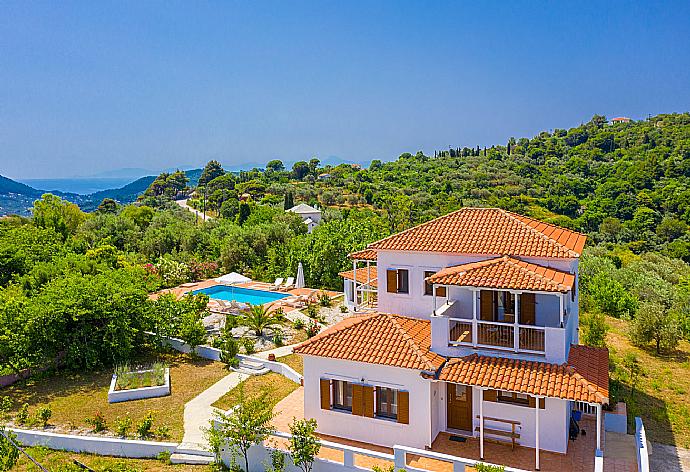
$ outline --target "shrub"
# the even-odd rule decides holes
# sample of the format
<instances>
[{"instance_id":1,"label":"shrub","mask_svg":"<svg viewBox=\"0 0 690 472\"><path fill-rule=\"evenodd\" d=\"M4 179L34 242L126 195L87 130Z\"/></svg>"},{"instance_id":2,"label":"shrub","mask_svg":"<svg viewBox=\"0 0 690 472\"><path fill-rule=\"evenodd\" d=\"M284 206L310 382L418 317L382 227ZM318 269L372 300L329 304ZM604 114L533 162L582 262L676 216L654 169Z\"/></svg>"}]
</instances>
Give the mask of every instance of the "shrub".
<instances>
[{"instance_id":1,"label":"shrub","mask_svg":"<svg viewBox=\"0 0 690 472\"><path fill-rule=\"evenodd\" d=\"M477 472L504 472L506 467L502 466L485 464L481 463L477 463L474 467Z\"/></svg>"},{"instance_id":2,"label":"shrub","mask_svg":"<svg viewBox=\"0 0 690 472\"><path fill-rule=\"evenodd\" d=\"M246 337L244 337L240 339L241 344L244 349L246 354L249 355L253 354L256 351L255 346L255 342L252 338Z\"/></svg>"},{"instance_id":3,"label":"shrub","mask_svg":"<svg viewBox=\"0 0 690 472\"><path fill-rule=\"evenodd\" d=\"M319 314L319 307L316 303L311 303L307 305L306 310L305 310L308 317L313 319L317 317Z\"/></svg>"},{"instance_id":4,"label":"shrub","mask_svg":"<svg viewBox=\"0 0 690 472\"><path fill-rule=\"evenodd\" d=\"M230 329L226 327L223 331L220 337L216 339L215 347L221 350L220 359L222 362L231 367L237 367L239 361L236 356L239 352L239 344L233 337Z\"/></svg>"},{"instance_id":5,"label":"shrub","mask_svg":"<svg viewBox=\"0 0 690 472\"><path fill-rule=\"evenodd\" d=\"M151 430L153 426L153 416L152 412L148 412L144 418L137 425L137 434L140 439L145 439L151 436Z\"/></svg>"},{"instance_id":6,"label":"shrub","mask_svg":"<svg viewBox=\"0 0 690 472\"><path fill-rule=\"evenodd\" d=\"M29 414L28 410L29 406L26 402L20 408L15 417L15 422L20 425L25 425L29 418Z\"/></svg>"},{"instance_id":7,"label":"shrub","mask_svg":"<svg viewBox=\"0 0 690 472\"><path fill-rule=\"evenodd\" d=\"M1 398L0 401L0 419L6 419L8 415L12 408L13 403L12 399L8 396L6 396Z\"/></svg>"},{"instance_id":8,"label":"shrub","mask_svg":"<svg viewBox=\"0 0 690 472\"><path fill-rule=\"evenodd\" d=\"M592 313L590 314L584 314L581 319L582 339L582 343L588 346L601 347L605 347L605 340L608 329L609 329L603 314L599 313Z\"/></svg>"},{"instance_id":9,"label":"shrub","mask_svg":"<svg viewBox=\"0 0 690 472\"><path fill-rule=\"evenodd\" d=\"M115 421L115 429L116 433L119 437L126 438L128 435L132 425L132 421L130 417L126 415L126 417L122 419L118 417Z\"/></svg>"},{"instance_id":10,"label":"shrub","mask_svg":"<svg viewBox=\"0 0 690 472\"><path fill-rule=\"evenodd\" d=\"M319 295L319 304L323 307L330 307L331 305L331 299L326 292L321 292Z\"/></svg>"},{"instance_id":11,"label":"shrub","mask_svg":"<svg viewBox=\"0 0 690 472\"><path fill-rule=\"evenodd\" d=\"M97 411L93 418L87 418L83 421L88 425L91 426L94 432L99 432L104 431L108 429L106 420L101 411Z\"/></svg>"},{"instance_id":12,"label":"shrub","mask_svg":"<svg viewBox=\"0 0 690 472\"><path fill-rule=\"evenodd\" d=\"M283 345L284 343L284 335L281 331L277 330L276 330L273 335L272 340L275 345L279 347Z\"/></svg>"},{"instance_id":13,"label":"shrub","mask_svg":"<svg viewBox=\"0 0 690 472\"><path fill-rule=\"evenodd\" d=\"M320 329L320 328L319 324L315 321L311 321L305 330L308 337L310 338L314 336L319 333Z\"/></svg>"},{"instance_id":14,"label":"shrub","mask_svg":"<svg viewBox=\"0 0 690 472\"><path fill-rule=\"evenodd\" d=\"M340 305L339 308L341 313L346 313L348 312L348 308L344 305Z\"/></svg>"},{"instance_id":15,"label":"shrub","mask_svg":"<svg viewBox=\"0 0 690 472\"><path fill-rule=\"evenodd\" d=\"M296 330L300 330L304 328L304 321L300 318L298 318L294 320L293 324L293 328Z\"/></svg>"},{"instance_id":16,"label":"shrub","mask_svg":"<svg viewBox=\"0 0 690 472\"><path fill-rule=\"evenodd\" d=\"M657 355L664 350L671 350L675 349L679 342L682 334L678 320L676 315L660 304L656 303L645 302L640 307L637 314L630 327L629 333L629 337L634 344L642 346L653 342Z\"/></svg>"},{"instance_id":17,"label":"shrub","mask_svg":"<svg viewBox=\"0 0 690 472\"><path fill-rule=\"evenodd\" d=\"M284 472L285 468L285 456L281 450L275 449L271 452L271 464L266 466L266 472Z\"/></svg>"},{"instance_id":18,"label":"shrub","mask_svg":"<svg viewBox=\"0 0 690 472\"><path fill-rule=\"evenodd\" d=\"M168 439L170 436L170 427L166 425L161 425L156 428L154 435L155 436L160 439Z\"/></svg>"},{"instance_id":19,"label":"shrub","mask_svg":"<svg viewBox=\"0 0 690 472\"><path fill-rule=\"evenodd\" d=\"M166 464L170 465L171 463L170 458L172 454L170 451L164 450L166 451L162 451L157 454L156 458L165 464Z\"/></svg>"},{"instance_id":20,"label":"shrub","mask_svg":"<svg viewBox=\"0 0 690 472\"><path fill-rule=\"evenodd\" d=\"M45 427L47 426L50 419L52 415L52 410L49 404L45 406L41 407L36 411L36 419L38 423Z\"/></svg>"}]
</instances>

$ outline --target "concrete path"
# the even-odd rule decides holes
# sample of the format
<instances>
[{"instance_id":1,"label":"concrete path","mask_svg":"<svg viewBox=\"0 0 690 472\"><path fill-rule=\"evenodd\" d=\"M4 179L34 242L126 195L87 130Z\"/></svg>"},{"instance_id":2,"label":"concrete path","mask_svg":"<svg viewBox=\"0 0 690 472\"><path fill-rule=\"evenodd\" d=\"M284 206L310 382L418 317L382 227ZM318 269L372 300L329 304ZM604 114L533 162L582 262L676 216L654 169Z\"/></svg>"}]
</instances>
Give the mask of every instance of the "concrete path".
<instances>
[{"instance_id":1,"label":"concrete path","mask_svg":"<svg viewBox=\"0 0 690 472\"><path fill-rule=\"evenodd\" d=\"M185 449L191 449L204 450L206 442L204 436L203 429L208 428L212 418L216 409L211 405L226 393L248 377L248 375L236 372L232 372L184 405L184 434L181 446Z\"/></svg>"},{"instance_id":2,"label":"concrete path","mask_svg":"<svg viewBox=\"0 0 690 472\"><path fill-rule=\"evenodd\" d=\"M301 343L297 343L292 345L284 346L279 347L269 350L258 352L251 356L257 357L263 359L268 359L269 354L275 354L276 359L292 354L292 349Z\"/></svg>"},{"instance_id":3,"label":"concrete path","mask_svg":"<svg viewBox=\"0 0 690 472\"><path fill-rule=\"evenodd\" d=\"M651 444L649 460L650 462L650 469L653 471L670 472L690 472L690 450L670 445L655 443Z\"/></svg>"},{"instance_id":4,"label":"concrete path","mask_svg":"<svg viewBox=\"0 0 690 472\"><path fill-rule=\"evenodd\" d=\"M203 214L203 212L197 210L191 207L187 204L188 199L183 199L181 200L177 200L174 202L180 206L180 207L184 208L193 213L198 217L202 219L202 221L207 221L212 219L212 217Z\"/></svg>"}]
</instances>

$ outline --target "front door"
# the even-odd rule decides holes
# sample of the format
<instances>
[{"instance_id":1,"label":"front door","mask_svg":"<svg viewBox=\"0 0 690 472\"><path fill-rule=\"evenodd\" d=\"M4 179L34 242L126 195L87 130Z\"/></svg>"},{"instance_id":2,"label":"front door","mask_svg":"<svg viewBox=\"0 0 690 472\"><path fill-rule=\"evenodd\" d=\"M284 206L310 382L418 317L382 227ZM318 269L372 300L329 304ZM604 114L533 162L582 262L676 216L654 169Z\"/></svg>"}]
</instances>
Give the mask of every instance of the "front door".
<instances>
[{"instance_id":1,"label":"front door","mask_svg":"<svg viewBox=\"0 0 690 472\"><path fill-rule=\"evenodd\" d=\"M464 385L455 384L451 383L447 383L447 428L468 431L472 431L472 387Z\"/></svg>"}]
</instances>

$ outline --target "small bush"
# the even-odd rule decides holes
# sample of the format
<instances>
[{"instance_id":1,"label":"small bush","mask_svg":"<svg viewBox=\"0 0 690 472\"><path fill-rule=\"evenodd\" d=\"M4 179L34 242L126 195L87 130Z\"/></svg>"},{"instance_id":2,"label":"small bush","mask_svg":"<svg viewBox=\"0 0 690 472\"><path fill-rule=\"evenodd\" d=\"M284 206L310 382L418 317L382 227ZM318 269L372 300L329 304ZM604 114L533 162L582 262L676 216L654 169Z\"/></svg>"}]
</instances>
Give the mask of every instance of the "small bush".
<instances>
[{"instance_id":1,"label":"small bush","mask_svg":"<svg viewBox=\"0 0 690 472\"><path fill-rule=\"evenodd\" d=\"M52 408L48 405L39 408L36 412L36 421L44 427L46 427L52 415Z\"/></svg>"},{"instance_id":2,"label":"small bush","mask_svg":"<svg viewBox=\"0 0 690 472\"><path fill-rule=\"evenodd\" d=\"M241 344L244 349L246 354L249 355L253 354L256 351L255 346L255 342L252 338L246 337L244 337L240 339Z\"/></svg>"},{"instance_id":3,"label":"small bush","mask_svg":"<svg viewBox=\"0 0 690 472\"><path fill-rule=\"evenodd\" d=\"M0 399L0 419L6 419L13 406L13 402L12 400L9 396L5 396Z\"/></svg>"},{"instance_id":4,"label":"small bush","mask_svg":"<svg viewBox=\"0 0 690 472\"><path fill-rule=\"evenodd\" d=\"M272 340L275 345L279 347L284 345L284 334L280 331L276 330L273 335Z\"/></svg>"},{"instance_id":5,"label":"small bush","mask_svg":"<svg viewBox=\"0 0 690 472\"><path fill-rule=\"evenodd\" d=\"M28 403L24 403L20 408L15 417L15 422L20 425L22 425L26 424L29 418L29 413L28 409L29 407Z\"/></svg>"},{"instance_id":6,"label":"small bush","mask_svg":"<svg viewBox=\"0 0 690 472\"><path fill-rule=\"evenodd\" d=\"M136 427L138 436L141 439L145 439L150 437L153 424L153 416L152 412L148 412L146 416L142 420Z\"/></svg>"},{"instance_id":7,"label":"small bush","mask_svg":"<svg viewBox=\"0 0 690 472\"><path fill-rule=\"evenodd\" d=\"M339 308L341 313L346 313L348 312L348 308L344 305L340 305Z\"/></svg>"},{"instance_id":8,"label":"small bush","mask_svg":"<svg viewBox=\"0 0 690 472\"><path fill-rule=\"evenodd\" d=\"M170 465L171 463L170 458L172 454L171 452L166 450L167 451L162 451L158 453L157 458L159 460L165 464L166 464Z\"/></svg>"},{"instance_id":9,"label":"small bush","mask_svg":"<svg viewBox=\"0 0 690 472\"><path fill-rule=\"evenodd\" d=\"M101 411L97 411L93 418L87 418L83 421L88 425L91 426L94 432L99 432L104 431L108 429L106 420Z\"/></svg>"},{"instance_id":10,"label":"small bush","mask_svg":"<svg viewBox=\"0 0 690 472\"><path fill-rule=\"evenodd\" d=\"M506 471L504 466L490 465L481 463L477 463L474 467L477 472L502 472Z\"/></svg>"},{"instance_id":11,"label":"small bush","mask_svg":"<svg viewBox=\"0 0 690 472\"><path fill-rule=\"evenodd\" d=\"M312 319L318 317L320 309L318 305L314 303L311 303L307 305L306 310L305 310L308 317Z\"/></svg>"},{"instance_id":12,"label":"small bush","mask_svg":"<svg viewBox=\"0 0 690 472\"><path fill-rule=\"evenodd\" d=\"M296 330L300 330L304 328L304 321L300 318L298 318L294 320L293 324L293 328Z\"/></svg>"},{"instance_id":13,"label":"small bush","mask_svg":"<svg viewBox=\"0 0 690 472\"><path fill-rule=\"evenodd\" d=\"M320 329L320 328L319 324L315 321L313 321L309 323L310 324L306 327L305 331L308 337L310 338L314 336L319 333Z\"/></svg>"},{"instance_id":14,"label":"small bush","mask_svg":"<svg viewBox=\"0 0 690 472\"><path fill-rule=\"evenodd\" d=\"M115 430L117 435L122 438L126 438L128 435L132 425L132 419L128 416L122 419L118 417L115 421Z\"/></svg>"},{"instance_id":15,"label":"small bush","mask_svg":"<svg viewBox=\"0 0 690 472\"><path fill-rule=\"evenodd\" d=\"M160 439L168 439L170 436L170 427L166 425L161 425L156 428L154 435L155 436Z\"/></svg>"},{"instance_id":16,"label":"small bush","mask_svg":"<svg viewBox=\"0 0 690 472\"><path fill-rule=\"evenodd\" d=\"M323 307L330 307L332 303L331 299L326 292L321 292L319 295L319 304Z\"/></svg>"}]
</instances>

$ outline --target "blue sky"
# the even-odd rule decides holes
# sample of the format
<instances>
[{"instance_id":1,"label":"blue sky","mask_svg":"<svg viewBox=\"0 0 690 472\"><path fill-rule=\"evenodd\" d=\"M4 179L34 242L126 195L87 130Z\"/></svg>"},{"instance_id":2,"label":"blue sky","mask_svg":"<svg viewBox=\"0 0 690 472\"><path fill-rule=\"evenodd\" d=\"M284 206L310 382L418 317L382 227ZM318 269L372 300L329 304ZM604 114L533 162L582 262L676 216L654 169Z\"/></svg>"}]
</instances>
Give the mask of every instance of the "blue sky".
<instances>
[{"instance_id":1,"label":"blue sky","mask_svg":"<svg viewBox=\"0 0 690 472\"><path fill-rule=\"evenodd\" d=\"M52 2L0 2L0 174L21 178L85 175L123 167L161 168L198 165L214 157L226 165L331 156L354 161L396 158L401 152L502 143L509 137L531 136L541 130L578 125L596 113L644 118L649 114L690 111L690 2L494 2L395 2L322 1L200 2Z\"/></svg>"}]
</instances>

